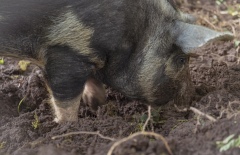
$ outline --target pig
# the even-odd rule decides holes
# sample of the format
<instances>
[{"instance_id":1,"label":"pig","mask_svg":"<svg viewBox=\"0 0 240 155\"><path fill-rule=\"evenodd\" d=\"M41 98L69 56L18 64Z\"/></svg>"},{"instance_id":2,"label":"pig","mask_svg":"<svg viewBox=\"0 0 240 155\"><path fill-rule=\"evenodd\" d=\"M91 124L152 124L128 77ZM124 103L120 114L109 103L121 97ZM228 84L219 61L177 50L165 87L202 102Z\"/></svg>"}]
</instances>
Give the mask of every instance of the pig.
<instances>
[{"instance_id":1,"label":"pig","mask_svg":"<svg viewBox=\"0 0 240 155\"><path fill-rule=\"evenodd\" d=\"M195 48L202 46L211 41L220 40L231 40L234 36L229 32L217 32L208 28L194 24L194 17L179 10L173 0L61 0L0 0L0 56L10 56L22 59L28 59L40 66L44 73L45 83L50 96L55 117L54 121L58 123L78 120L78 111L81 99L84 103L88 104L94 109L105 103L105 92L104 84L118 91L127 97L138 100L151 105L160 106L166 104L170 101L174 100L176 104L189 105L191 102L191 96L187 95L194 91L189 74L189 58L194 52Z\"/></svg>"}]
</instances>

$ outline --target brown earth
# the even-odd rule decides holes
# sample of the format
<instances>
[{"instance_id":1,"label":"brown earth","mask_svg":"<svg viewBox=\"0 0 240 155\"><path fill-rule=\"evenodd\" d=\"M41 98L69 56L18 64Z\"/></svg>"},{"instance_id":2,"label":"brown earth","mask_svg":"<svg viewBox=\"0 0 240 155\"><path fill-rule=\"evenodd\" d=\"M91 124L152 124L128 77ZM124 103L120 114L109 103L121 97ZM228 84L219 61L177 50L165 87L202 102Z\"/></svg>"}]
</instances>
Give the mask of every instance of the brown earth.
<instances>
[{"instance_id":1,"label":"brown earth","mask_svg":"<svg viewBox=\"0 0 240 155\"><path fill-rule=\"evenodd\" d=\"M75 123L55 124L53 120L50 107L47 102L47 92L44 86L42 73L37 66L30 65L26 71L21 71L18 65L18 61L10 58L4 58L4 65L0 65L0 155L77 155L81 154L94 155L105 155L116 141L105 139L96 135L86 134L81 134L68 136L61 138L51 139L54 136L75 131L99 132L103 135L119 140L141 130L147 117L147 106L137 101L132 101L127 99L117 92L107 89L107 104L100 108L96 112L92 112L87 106L81 105L79 113L79 121ZM236 34L236 40L232 42L220 42L210 44L198 50L199 57L191 59L190 66L192 79L196 89L195 99L192 106L205 113L217 119L217 122L212 122L207 118L192 112L186 117L179 115L175 115L176 108L167 106L168 111L164 110L164 107L157 109L151 110L152 118L146 127L146 131L151 131L162 135L168 143L174 155L240 155L240 148L233 148L221 153L216 144L217 141L221 141L232 134L240 135L240 64L239 46L236 46L236 41L240 39L240 13L234 16L230 15L231 12L225 12L230 7L235 7L240 11L239 0L233 0L224 1L226 4L217 5L215 0L201 0L197 1L183 0L178 0L178 5L185 11L199 17L198 24L204 25L217 30L229 30ZM138 136L127 141L117 147L114 151L114 155L153 155L168 154L167 150L162 141L147 136Z\"/></svg>"}]
</instances>

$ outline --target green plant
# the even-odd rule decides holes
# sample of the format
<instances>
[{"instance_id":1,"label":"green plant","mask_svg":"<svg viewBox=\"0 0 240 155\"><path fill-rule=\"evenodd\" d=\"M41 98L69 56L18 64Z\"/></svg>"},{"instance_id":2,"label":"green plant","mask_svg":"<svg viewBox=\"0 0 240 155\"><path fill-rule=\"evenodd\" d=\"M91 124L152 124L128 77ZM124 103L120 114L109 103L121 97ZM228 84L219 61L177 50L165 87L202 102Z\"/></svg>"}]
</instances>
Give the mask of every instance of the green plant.
<instances>
[{"instance_id":1,"label":"green plant","mask_svg":"<svg viewBox=\"0 0 240 155\"><path fill-rule=\"evenodd\" d=\"M25 97L21 99L18 105L18 113L20 113L20 107L24 100L26 96Z\"/></svg>"},{"instance_id":2,"label":"green plant","mask_svg":"<svg viewBox=\"0 0 240 155\"><path fill-rule=\"evenodd\" d=\"M149 117L148 114L144 113L140 114L136 114L133 116L134 120L138 123L137 126L136 131L142 131L144 127L144 125L148 118ZM151 112L151 119L152 125L160 124L164 124L165 122L165 120L162 120L160 113L161 112L161 108L157 108L159 109L152 109Z\"/></svg>"},{"instance_id":3,"label":"green plant","mask_svg":"<svg viewBox=\"0 0 240 155\"><path fill-rule=\"evenodd\" d=\"M240 44L240 40L235 40L234 43L235 47L239 46Z\"/></svg>"},{"instance_id":4,"label":"green plant","mask_svg":"<svg viewBox=\"0 0 240 155\"><path fill-rule=\"evenodd\" d=\"M18 64L20 68L22 71L26 71L28 66L30 65L30 61L24 60L20 60Z\"/></svg>"},{"instance_id":5,"label":"green plant","mask_svg":"<svg viewBox=\"0 0 240 155\"><path fill-rule=\"evenodd\" d=\"M40 123L39 124L39 120L36 112L35 111L34 117L34 121L32 123L33 128L36 129L38 128Z\"/></svg>"},{"instance_id":6,"label":"green plant","mask_svg":"<svg viewBox=\"0 0 240 155\"><path fill-rule=\"evenodd\" d=\"M6 142L1 142L0 145L0 149L3 149L5 146Z\"/></svg>"},{"instance_id":7,"label":"green plant","mask_svg":"<svg viewBox=\"0 0 240 155\"><path fill-rule=\"evenodd\" d=\"M237 6L227 6L227 10L228 14L230 14L232 16L239 16L240 14L240 5L235 5Z\"/></svg>"},{"instance_id":8,"label":"green plant","mask_svg":"<svg viewBox=\"0 0 240 155\"><path fill-rule=\"evenodd\" d=\"M229 136L222 141L218 141L216 142L217 146L220 150L220 152L229 150L230 149L236 147L240 148L240 136L239 134L238 138L234 139L232 138L236 136L233 134Z\"/></svg>"},{"instance_id":9,"label":"green plant","mask_svg":"<svg viewBox=\"0 0 240 155\"><path fill-rule=\"evenodd\" d=\"M0 65L3 65L4 63L4 59L2 57L0 60Z\"/></svg>"},{"instance_id":10,"label":"green plant","mask_svg":"<svg viewBox=\"0 0 240 155\"><path fill-rule=\"evenodd\" d=\"M219 5L220 5L225 1L223 0L216 0L216 4Z\"/></svg>"}]
</instances>

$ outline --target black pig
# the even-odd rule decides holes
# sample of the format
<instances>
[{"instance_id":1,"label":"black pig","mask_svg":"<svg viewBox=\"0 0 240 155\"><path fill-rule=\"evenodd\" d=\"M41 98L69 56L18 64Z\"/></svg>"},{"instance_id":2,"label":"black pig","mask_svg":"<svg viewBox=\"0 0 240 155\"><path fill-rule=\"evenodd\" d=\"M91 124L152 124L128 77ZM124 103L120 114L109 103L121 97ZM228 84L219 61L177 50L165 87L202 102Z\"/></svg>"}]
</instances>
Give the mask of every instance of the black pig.
<instances>
[{"instance_id":1,"label":"black pig","mask_svg":"<svg viewBox=\"0 0 240 155\"><path fill-rule=\"evenodd\" d=\"M103 83L117 90L130 98L137 99L152 104L160 106L174 99L186 105L190 103L191 98L185 96L192 91L188 67L190 52L195 48L203 45L212 40L228 39L232 39L232 34L227 32L221 33L199 26L193 25L193 18L189 15L180 12L176 7L173 0L0 0L0 55L29 59L38 64L43 70L45 74L46 84L50 94L56 122L71 121L75 121L78 119L77 114L81 99L95 108L105 102L105 97Z\"/></svg>"}]
</instances>

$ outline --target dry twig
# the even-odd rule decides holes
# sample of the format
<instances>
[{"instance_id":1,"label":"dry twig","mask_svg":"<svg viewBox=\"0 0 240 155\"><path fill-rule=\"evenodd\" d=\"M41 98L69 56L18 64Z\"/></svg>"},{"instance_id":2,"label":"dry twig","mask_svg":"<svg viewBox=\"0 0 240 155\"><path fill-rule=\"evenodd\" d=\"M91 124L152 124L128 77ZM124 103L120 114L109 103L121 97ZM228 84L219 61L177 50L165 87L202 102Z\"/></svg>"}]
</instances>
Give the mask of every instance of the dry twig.
<instances>
[{"instance_id":1,"label":"dry twig","mask_svg":"<svg viewBox=\"0 0 240 155\"><path fill-rule=\"evenodd\" d=\"M166 148L170 155L174 155L173 154L167 142L163 136L159 134L152 132L146 132L145 130L147 125L151 118L151 106L149 106L148 109L148 117L145 123L144 124L143 128L141 132L137 132L129 136L119 140L120 141L117 141L112 145L107 154L108 155L112 155L113 152L115 148L124 142L125 142L135 137L140 135L151 136L155 137L157 139L161 139L164 144ZM116 139L105 136L104 136L98 132L100 131L95 132L77 131L79 132L72 132L65 134L51 137L54 139L64 137L70 136L74 135L83 134L97 135L102 138L105 139L112 141L116 141L114 140Z\"/></svg>"},{"instance_id":2,"label":"dry twig","mask_svg":"<svg viewBox=\"0 0 240 155\"><path fill-rule=\"evenodd\" d=\"M116 142L112 145L107 154L108 155L112 155L113 152L116 147L125 142L135 137L140 135L151 136L155 137L156 139L160 139L164 144L166 148L170 155L174 155L173 154L166 140L162 135L152 132L146 132L145 130L148 123L151 118L151 106L148 106L148 117L145 123L144 124L142 131L138 132L135 133Z\"/></svg>"},{"instance_id":3,"label":"dry twig","mask_svg":"<svg viewBox=\"0 0 240 155\"><path fill-rule=\"evenodd\" d=\"M209 119L210 121L215 122L216 122L216 119L209 115L205 113L204 113L197 109L193 107L190 107L189 109L194 112L194 113L205 117Z\"/></svg>"},{"instance_id":4,"label":"dry twig","mask_svg":"<svg viewBox=\"0 0 240 155\"><path fill-rule=\"evenodd\" d=\"M202 116L203 116L209 119L210 121L215 122L217 121L215 118L205 113L204 113L197 109L193 107L191 107L188 109L187 108L181 109L178 108L177 105L174 105L177 110L177 111L182 112L187 112L185 111L190 110L194 112L194 113L199 115Z\"/></svg>"},{"instance_id":5,"label":"dry twig","mask_svg":"<svg viewBox=\"0 0 240 155\"><path fill-rule=\"evenodd\" d=\"M220 30L222 29L218 28L207 19L203 17L199 17L204 21L215 30L222 31Z\"/></svg>"},{"instance_id":6,"label":"dry twig","mask_svg":"<svg viewBox=\"0 0 240 155\"><path fill-rule=\"evenodd\" d=\"M151 117L151 106L148 106L148 117L145 123L144 124L143 129L142 127L142 131L145 131L146 127L147 126L149 121L150 121Z\"/></svg>"},{"instance_id":7,"label":"dry twig","mask_svg":"<svg viewBox=\"0 0 240 155\"><path fill-rule=\"evenodd\" d=\"M215 14L218 18L218 19L222 20L222 17L220 13L218 12L220 11L214 10L212 9L207 7L203 7L198 5L186 4L186 7L191 8L199 9L204 10L213 14L214 16Z\"/></svg>"},{"instance_id":8,"label":"dry twig","mask_svg":"<svg viewBox=\"0 0 240 155\"><path fill-rule=\"evenodd\" d=\"M113 144L109 150L107 154L108 155L112 155L113 152L115 148L124 142L125 142L137 136L142 135L149 136L153 136L157 139L163 140L162 141L164 144L166 148L170 155L174 155L173 154L167 142L163 136L159 134L152 132L140 131L142 132L137 132L133 134L118 141Z\"/></svg>"},{"instance_id":9,"label":"dry twig","mask_svg":"<svg viewBox=\"0 0 240 155\"><path fill-rule=\"evenodd\" d=\"M106 139L111 141L115 141L115 139L113 138L108 137L101 134L100 133L99 131L95 132L80 131L76 132L71 132L64 134L56 136L53 136L52 138L53 140L57 138L65 137L73 135L84 134L97 135L103 139Z\"/></svg>"}]
</instances>

